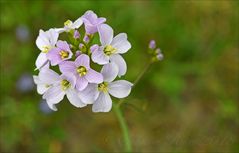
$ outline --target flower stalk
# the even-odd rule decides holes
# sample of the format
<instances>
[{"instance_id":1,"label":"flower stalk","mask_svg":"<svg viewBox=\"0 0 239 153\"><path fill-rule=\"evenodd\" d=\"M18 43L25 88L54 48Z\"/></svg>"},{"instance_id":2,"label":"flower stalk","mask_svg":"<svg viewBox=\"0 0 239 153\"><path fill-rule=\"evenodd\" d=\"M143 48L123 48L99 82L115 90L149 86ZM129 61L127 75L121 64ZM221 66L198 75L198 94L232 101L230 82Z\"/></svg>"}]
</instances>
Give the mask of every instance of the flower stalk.
<instances>
[{"instance_id":1,"label":"flower stalk","mask_svg":"<svg viewBox=\"0 0 239 153\"><path fill-rule=\"evenodd\" d=\"M113 110L117 118L121 128L123 134L124 146L125 147L124 151L127 152L132 152L132 146L130 137L128 127L125 119L123 115L123 113L118 105L113 105Z\"/></svg>"}]
</instances>

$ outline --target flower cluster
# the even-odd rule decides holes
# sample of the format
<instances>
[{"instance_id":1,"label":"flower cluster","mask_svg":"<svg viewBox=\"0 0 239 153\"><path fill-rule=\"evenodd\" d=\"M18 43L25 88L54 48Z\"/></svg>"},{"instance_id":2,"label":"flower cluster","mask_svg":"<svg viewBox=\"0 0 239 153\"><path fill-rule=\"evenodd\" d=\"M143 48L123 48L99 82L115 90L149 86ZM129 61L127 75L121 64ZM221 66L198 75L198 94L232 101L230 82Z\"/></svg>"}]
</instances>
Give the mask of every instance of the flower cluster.
<instances>
[{"instance_id":1,"label":"flower cluster","mask_svg":"<svg viewBox=\"0 0 239 153\"><path fill-rule=\"evenodd\" d=\"M127 68L126 62L121 55L129 50L131 46L127 39L127 36L124 32L114 36L113 30L109 25L105 24L106 20L105 18L99 17L92 11L87 11L84 15L80 17L74 22L67 20L64 24L64 28L53 28L46 31L40 30L39 35L36 41L36 45L41 51L36 61L36 68L39 72L38 76L33 76L35 82L37 86L38 93L42 95L51 109L56 111L57 109L55 105L62 101L65 95L71 104L77 107L83 107L89 104L92 104L92 112L107 112L111 110L112 106L112 101L110 95L117 98L123 98L129 95L133 84L125 80L116 80L117 76L120 77L126 74ZM99 36L99 40L93 39Z\"/></svg>"},{"instance_id":2,"label":"flower cluster","mask_svg":"<svg viewBox=\"0 0 239 153\"><path fill-rule=\"evenodd\" d=\"M150 48L149 53L150 54L152 55L152 62L155 62L161 60L159 61L163 60L163 55L160 49L161 48L156 48L156 44L155 40L151 40L149 43L149 50Z\"/></svg>"}]
</instances>

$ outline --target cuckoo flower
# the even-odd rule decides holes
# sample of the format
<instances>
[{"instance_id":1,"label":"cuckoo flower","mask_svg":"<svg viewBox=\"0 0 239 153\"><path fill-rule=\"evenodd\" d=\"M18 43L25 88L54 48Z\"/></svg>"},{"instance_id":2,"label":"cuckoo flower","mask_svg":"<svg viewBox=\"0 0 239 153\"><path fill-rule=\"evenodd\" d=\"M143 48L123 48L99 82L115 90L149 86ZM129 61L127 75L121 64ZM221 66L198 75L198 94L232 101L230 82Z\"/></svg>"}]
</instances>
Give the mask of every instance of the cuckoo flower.
<instances>
[{"instance_id":1,"label":"cuckoo flower","mask_svg":"<svg viewBox=\"0 0 239 153\"><path fill-rule=\"evenodd\" d=\"M91 104L93 103L92 111L95 112L108 112L111 110L112 106L112 101L110 95L117 98L122 98L126 97L130 94L133 84L125 80L118 80L113 82L113 81L117 76L119 70L116 64L114 63L110 63L108 64L103 66L101 73L102 73L104 81L102 83L96 84L90 84L83 90L79 96L84 103Z\"/></svg>"},{"instance_id":2,"label":"cuckoo flower","mask_svg":"<svg viewBox=\"0 0 239 153\"><path fill-rule=\"evenodd\" d=\"M72 20L66 20L68 21L64 22L64 28L56 28L56 31L59 33L66 32L70 32L71 30L78 29L83 23L81 16L80 18L79 18L74 22L70 21Z\"/></svg>"},{"instance_id":3,"label":"cuckoo flower","mask_svg":"<svg viewBox=\"0 0 239 153\"><path fill-rule=\"evenodd\" d=\"M97 63L101 65L109 63L109 61L113 62L118 66L119 72L118 70L118 75L121 76L125 74L127 69L127 66L125 61L120 54L126 53L131 47L131 45L128 41L127 39L127 35L125 33L121 33L116 36L113 39L113 30L110 26L106 24L103 24L98 27L98 29L100 37L100 41L102 45L102 46L99 47L99 50L92 53L92 60Z\"/></svg>"},{"instance_id":4,"label":"cuckoo flower","mask_svg":"<svg viewBox=\"0 0 239 153\"><path fill-rule=\"evenodd\" d=\"M46 55L49 51L50 49L54 48L56 43L58 39L59 34L53 29L50 29L50 30L43 32L45 31L41 30L39 32L39 36L37 38L36 43L37 47L41 50L41 52L38 57L35 64L36 65L36 69L40 69L42 67L46 64L48 59L47 59Z\"/></svg>"},{"instance_id":5,"label":"cuckoo flower","mask_svg":"<svg viewBox=\"0 0 239 153\"><path fill-rule=\"evenodd\" d=\"M90 10L86 12L82 17L83 22L84 22L86 33L90 34L94 34L95 33L98 31L97 27L102 24L106 21L106 19L101 17L99 19L97 16L93 11Z\"/></svg>"},{"instance_id":6,"label":"cuckoo flower","mask_svg":"<svg viewBox=\"0 0 239 153\"><path fill-rule=\"evenodd\" d=\"M52 66L53 65L54 66L61 63L61 62L71 58L73 54L70 49L70 47L67 43L66 41L60 41L62 40L58 41L56 45L57 45L57 47L50 50L48 54L47 53L47 57L50 61Z\"/></svg>"},{"instance_id":7,"label":"cuckoo flower","mask_svg":"<svg viewBox=\"0 0 239 153\"><path fill-rule=\"evenodd\" d=\"M66 61L59 65L60 69L61 72L66 74L71 73L73 73L76 77L77 78L76 83L76 89L79 91L83 91L81 90L85 89L88 84L88 82L91 83L101 83L103 80L103 75L90 68L90 60L89 56L85 54L82 54L78 56L74 62L72 61Z\"/></svg>"},{"instance_id":8,"label":"cuckoo flower","mask_svg":"<svg viewBox=\"0 0 239 153\"><path fill-rule=\"evenodd\" d=\"M49 65L47 65L43 67L42 68L40 71L38 76L33 76L34 81L37 86L37 92L42 95L43 94L55 83L57 82L59 77L57 73L50 69L49 70Z\"/></svg>"},{"instance_id":9,"label":"cuckoo flower","mask_svg":"<svg viewBox=\"0 0 239 153\"><path fill-rule=\"evenodd\" d=\"M46 101L49 106L52 110L56 111L58 109L55 107L55 103L56 104L63 100L64 96L66 95L70 103L76 107L83 107L87 105L83 103L79 97L78 93L75 89L76 79L74 75L68 73L67 75L63 74L60 77L57 73L57 77L55 76L54 75L54 79L57 79L56 83L55 83L44 93L43 98L44 99L46 99ZM45 77L47 77L46 75Z\"/></svg>"}]
</instances>

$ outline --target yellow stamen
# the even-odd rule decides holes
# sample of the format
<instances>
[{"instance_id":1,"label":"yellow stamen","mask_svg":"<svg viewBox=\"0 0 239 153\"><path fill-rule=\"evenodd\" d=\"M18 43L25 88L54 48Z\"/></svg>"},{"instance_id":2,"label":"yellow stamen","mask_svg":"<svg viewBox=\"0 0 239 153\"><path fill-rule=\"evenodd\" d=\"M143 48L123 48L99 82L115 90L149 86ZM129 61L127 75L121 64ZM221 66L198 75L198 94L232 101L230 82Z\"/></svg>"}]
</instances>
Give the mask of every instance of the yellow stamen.
<instances>
[{"instance_id":1,"label":"yellow stamen","mask_svg":"<svg viewBox=\"0 0 239 153\"><path fill-rule=\"evenodd\" d=\"M108 83L106 82L104 82L98 85L98 90L103 92L107 92L108 90Z\"/></svg>"},{"instance_id":2,"label":"yellow stamen","mask_svg":"<svg viewBox=\"0 0 239 153\"><path fill-rule=\"evenodd\" d=\"M87 74L87 69L83 66L81 66L77 68L77 73L81 76L83 76Z\"/></svg>"},{"instance_id":3,"label":"yellow stamen","mask_svg":"<svg viewBox=\"0 0 239 153\"><path fill-rule=\"evenodd\" d=\"M60 53L59 53L62 59L64 59L68 57L69 56L69 52L65 51L60 51Z\"/></svg>"},{"instance_id":4,"label":"yellow stamen","mask_svg":"<svg viewBox=\"0 0 239 153\"><path fill-rule=\"evenodd\" d=\"M115 48L110 45L106 45L104 49L104 53L109 56L110 55L116 52L116 48Z\"/></svg>"},{"instance_id":5,"label":"yellow stamen","mask_svg":"<svg viewBox=\"0 0 239 153\"><path fill-rule=\"evenodd\" d=\"M64 79L64 80L61 81L61 86L62 90L65 90L69 88L70 86L70 82Z\"/></svg>"},{"instance_id":6,"label":"yellow stamen","mask_svg":"<svg viewBox=\"0 0 239 153\"><path fill-rule=\"evenodd\" d=\"M44 53L48 53L48 52L50 49L50 47L48 46L43 46L43 48L42 52Z\"/></svg>"}]
</instances>

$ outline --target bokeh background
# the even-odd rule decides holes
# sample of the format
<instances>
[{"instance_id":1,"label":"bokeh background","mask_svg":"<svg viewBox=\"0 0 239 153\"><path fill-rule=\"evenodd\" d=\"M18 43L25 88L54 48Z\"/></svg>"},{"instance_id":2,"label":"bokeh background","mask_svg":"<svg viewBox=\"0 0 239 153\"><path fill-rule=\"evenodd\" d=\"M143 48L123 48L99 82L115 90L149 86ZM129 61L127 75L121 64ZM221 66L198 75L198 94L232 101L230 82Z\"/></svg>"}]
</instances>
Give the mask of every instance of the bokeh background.
<instances>
[{"instance_id":1,"label":"bokeh background","mask_svg":"<svg viewBox=\"0 0 239 153\"><path fill-rule=\"evenodd\" d=\"M121 132L118 122L113 112L93 114L90 107L78 109L69 104L66 100L58 104L58 112L52 112L38 94L32 80L34 72L34 63L39 53L35 43L36 38L40 29L46 30L52 27L61 27L67 19L75 20L87 10L93 10L100 16L107 17L107 23L111 25L116 33L126 32L133 47L128 53L124 55L128 65L128 71L125 78L133 82L148 62L147 47L150 39L156 40L166 59L151 66L146 74L133 90L123 106L125 117L128 123L134 151L141 152L237 152L239 148L239 93L239 30L239 1L221 0L188 0L162 1L158 0L126 1L74 1L70 0L60 1L55 0L47 1L13 1L1 0L0 11L1 31L0 38L1 55L0 106L0 152L116 152L123 149L123 144Z\"/></svg>"}]
</instances>

